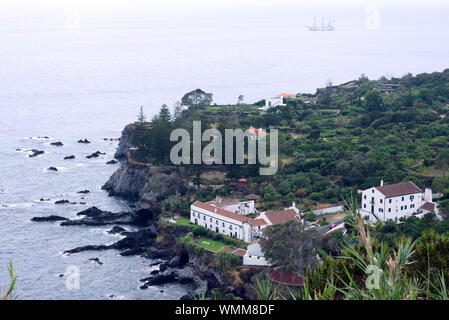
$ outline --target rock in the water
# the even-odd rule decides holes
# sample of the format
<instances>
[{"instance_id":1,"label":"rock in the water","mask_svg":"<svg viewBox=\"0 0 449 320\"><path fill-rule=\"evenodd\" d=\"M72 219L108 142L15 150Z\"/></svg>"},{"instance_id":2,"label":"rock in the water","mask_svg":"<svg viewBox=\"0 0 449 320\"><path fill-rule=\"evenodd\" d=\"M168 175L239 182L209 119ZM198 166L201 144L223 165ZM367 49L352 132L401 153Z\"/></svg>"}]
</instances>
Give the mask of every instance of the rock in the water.
<instances>
[{"instance_id":1,"label":"rock in the water","mask_svg":"<svg viewBox=\"0 0 449 320\"><path fill-rule=\"evenodd\" d=\"M114 226L111 230L107 231L110 234L119 234L126 231L127 230L119 226Z\"/></svg>"},{"instance_id":2,"label":"rock in the water","mask_svg":"<svg viewBox=\"0 0 449 320\"><path fill-rule=\"evenodd\" d=\"M68 156L64 157L64 161L65 160L75 159L75 156L73 155Z\"/></svg>"},{"instance_id":3,"label":"rock in the water","mask_svg":"<svg viewBox=\"0 0 449 320\"><path fill-rule=\"evenodd\" d=\"M87 260L94 262L95 262L101 265L103 265L103 263L98 259L100 258L91 258Z\"/></svg>"},{"instance_id":4,"label":"rock in the water","mask_svg":"<svg viewBox=\"0 0 449 320\"><path fill-rule=\"evenodd\" d=\"M63 204L70 203L70 201L68 200L58 200L54 202L56 203L54 204Z\"/></svg>"},{"instance_id":5,"label":"rock in the water","mask_svg":"<svg viewBox=\"0 0 449 320\"><path fill-rule=\"evenodd\" d=\"M44 154L44 151L39 150L35 149L32 149L31 152L31 154L29 154L29 157L35 157L39 155Z\"/></svg>"},{"instance_id":6,"label":"rock in the water","mask_svg":"<svg viewBox=\"0 0 449 320\"><path fill-rule=\"evenodd\" d=\"M85 194L90 193L90 191L88 190L81 190L83 191L79 191L76 193Z\"/></svg>"},{"instance_id":7,"label":"rock in the water","mask_svg":"<svg viewBox=\"0 0 449 320\"><path fill-rule=\"evenodd\" d=\"M32 221L39 222L58 221L64 221L69 219L67 218L55 215L49 215L51 216L41 217L34 217L30 220Z\"/></svg>"},{"instance_id":8,"label":"rock in the water","mask_svg":"<svg viewBox=\"0 0 449 320\"><path fill-rule=\"evenodd\" d=\"M96 158L100 156L100 155L104 155L106 154L99 151L97 151L95 152L90 155L89 155L85 157L89 159L93 158Z\"/></svg>"},{"instance_id":9,"label":"rock in the water","mask_svg":"<svg viewBox=\"0 0 449 320\"><path fill-rule=\"evenodd\" d=\"M174 272L167 274L163 274L157 275L153 277L142 279L141 281L145 282L145 285L149 286L160 285L175 282L173 281L177 280L176 274Z\"/></svg>"},{"instance_id":10,"label":"rock in the water","mask_svg":"<svg viewBox=\"0 0 449 320\"><path fill-rule=\"evenodd\" d=\"M57 168L52 166L52 167L47 168L48 171L55 171L55 172L59 170Z\"/></svg>"},{"instance_id":11,"label":"rock in the water","mask_svg":"<svg viewBox=\"0 0 449 320\"><path fill-rule=\"evenodd\" d=\"M78 247L73 249L67 250L66 250L62 253L67 254L77 253L85 251L91 251L106 250L111 249L111 246L105 245L86 245L88 246Z\"/></svg>"},{"instance_id":12,"label":"rock in the water","mask_svg":"<svg viewBox=\"0 0 449 320\"><path fill-rule=\"evenodd\" d=\"M77 142L79 143L87 144L91 143L89 140L85 139L84 140L82 139Z\"/></svg>"},{"instance_id":13,"label":"rock in the water","mask_svg":"<svg viewBox=\"0 0 449 320\"><path fill-rule=\"evenodd\" d=\"M59 142L54 142L50 143L50 145L57 146L63 146L64 144L62 142L58 141Z\"/></svg>"},{"instance_id":14,"label":"rock in the water","mask_svg":"<svg viewBox=\"0 0 449 320\"><path fill-rule=\"evenodd\" d=\"M115 160L111 160L105 163L108 165L115 164L118 162Z\"/></svg>"}]
</instances>

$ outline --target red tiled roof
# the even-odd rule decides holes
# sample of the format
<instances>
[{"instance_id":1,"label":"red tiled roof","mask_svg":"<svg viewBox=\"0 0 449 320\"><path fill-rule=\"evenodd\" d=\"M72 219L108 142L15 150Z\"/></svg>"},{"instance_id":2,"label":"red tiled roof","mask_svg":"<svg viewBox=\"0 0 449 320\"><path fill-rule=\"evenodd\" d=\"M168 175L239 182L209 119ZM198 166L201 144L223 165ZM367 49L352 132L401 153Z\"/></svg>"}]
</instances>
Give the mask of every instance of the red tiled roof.
<instances>
[{"instance_id":1,"label":"red tiled roof","mask_svg":"<svg viewBox=\"0 0 449 320\"><path fill-rule=\"evenodd\" d=\"M224 201L220 203L218 203L214 202L215 206L220 207L228 206L237 204L240 202L236 200L231 200L229 201Z\"/></svg>"},{"instance_id":2,"label":"red tiled roof","mask_svg":"<svg viewBox=\"0 0 449 320\"><path fill-rule=\"evenodd\" d=\"M219 208L217 208L209 204L204 203L199 201L196 201L193 205L207 211L232 219L242 222L248 222L252 225L254 224L252 223L257 223L254 219L241 215L237 214L233 212L229 211Z\"/></svg>"},{"instance_id":3,"label":"red tiled roof","mask_svg":"<svg viewBox=\"0 0 449 320\"><path fill-rule=\"evenodd\" d=\"M288 209L287 210L277 211L276 212L272 211L268 211L264 214L270 222L274 225L275 224L282 224L292 220L299 220L299 219L294 209Z\"/></svg>"},{"instance_id":4,"label":"red tiled roof","mask_svg":"<svg viewBox=\"0 0 449 320\"><path fill-rule=\"evenodd\" d=\"M392 197L411 194L418 193L422 193L422 190L416 186L413 182L409 181L408 182L404 182L385 186L375 187L375 189L376 189L388 198L388 197Z\"/></svg>"},{"instance_id":5,"label":"red tiled roof","mask_svg":"<svg viewBox=\"0 0 449 320\"><path fill-rule=\"evenodd\" d=\"M232 253L239 256L243 257L246 253L246 250L242 249L238 249L232 252Z\"/></svg>"},{"instance_id":6,"label":"red tiled roof","mask_svg":"<svg viewBox=\"0 0 449 320\"><path fill-rule=\"evenodd\" d=\"M252 226L258 226L267 225L267 222L263 219L256 219L258 218L254 219L252 223L251 222Z\"/></svg>"},{"instance_id":7,"label":"red tiled roof","mask_svg":"<svg viewBox=\"0 0 449 320\"><path fill-rule=\"evenodd\" d=\"M234 251L235 250L227 247L223 247L219 250L222 251L229 253L233 253Z\"/></svg>"},{"instance_id":8,"label":"red tiled roof","mask_svg":"<svg viewBox=\"0 0 449 320\"><path fill-rule=\"evenodd\" d=\"M435 203L427 202L425 202L419 209L425 210L431 212L435 212Z\"/></svg>"},{"instance_id":9,"label":"red tiled roof","mask_svg":"<svg viewBox=\"0 0 449 320\"><path fill-rule=\"evenodd\" d=\"M264 131L265 130L255 128L251 126L249 130L249 132L253 134L254 135L258 136L259 135L264 136L268 134Z\"/></svg>"},{"instance_id":10,"label":"red tiled roof","mask_svg":"<svg viewBox=\"0 0 449 320\"><path fill-rule=\"evenodd\" d=\"M248 194L250 195L246 195L245 198L245 199L250 200L257 200L261 198L259 195L253 194Z\"/></svg>"},{"instance_id":11,"label":"red tiled roof","mask_svg":"<svg viewBox=\"0 0 449 320\"><path fill-rule=\"evenodd\" d=\"M281 94L276 95L279 97L283 97L296 98L296 95L294 94L281 93Z\"/></svg>"},{"instance_id":12,"label":"red tiled roof","mask_svg":"<svg viewBox=\"0 0 449 320\"><path fill-rule=\"evenodd\" d=\"M287 271L271 270L269 273L270 278L274 281L280 283L295 286L301 286L305 283L303 279L299 274L295 274L291 272Z\"/></svg>"}]
</instances>

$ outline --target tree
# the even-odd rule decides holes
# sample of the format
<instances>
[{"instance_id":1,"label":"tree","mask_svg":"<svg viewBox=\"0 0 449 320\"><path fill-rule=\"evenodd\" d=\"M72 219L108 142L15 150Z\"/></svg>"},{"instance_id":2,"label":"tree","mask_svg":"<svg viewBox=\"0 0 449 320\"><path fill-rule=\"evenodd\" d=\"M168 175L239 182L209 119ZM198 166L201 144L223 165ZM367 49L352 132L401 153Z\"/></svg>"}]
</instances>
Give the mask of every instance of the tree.
<instances>
[{"instance_id":1,"label":"tree","mask_svg":"<svg viewBox=\"0 0 449 320\"><path fill-rule=\"evenodd\" d=\"M365 106L367 111L372 112L376 112L383 111L383 99L381 94L376 90L371 90L366 94L365 99Z\"/></svg>"},{"instance_id":2,"label":"tree","mask_svg":"<svg viewBox=\"0 0 449 320\"><path fill-rule=\"evenodd\" d=\"M280 196L279 195L276 191L272 184L271 183L264 188L263 197L265 200L272 201L278 200Z\"/></svg>"},{"instance_id":3,"label":"tree","mask_svg":"<svg viewBox=\"0 0 449 320\"><path fill-rule=\"evenodd\" d=\"M343 250L345 246L345 241L343 233L341 230L337 230L332 233L327 243L330 251L336 255L340 255L342 249Z\"/></svg>"},{"instance_id":4,"label":"tree","mask_svg":"<svg viewBox=\"0 0 449 320\"><path fill-rule=\"evenodd\" d=\"M141 106L140 109L140 111L138 115L138 123L140 124L144 124L142 123L146 122L146 117L143 110L143 106Z\"/></svg>"},{"instance_id":5,"label":"tree","mask_svg":"<svg viewBox=\"0 0 449 320\"><path fill-rule=\"evenodd\" d=\"M237 103L237 105L241 105L244 100L244 96L243 95L239 95Z\"/></svg>"},{"instance_id":6,"label":"tree","mask_svg":"<svg viewBox=\"0 0 449 320\"><path fill-rule=\"evenodd\" d=\"M133 145L137 147L137 150L134 155L138 160L145 161L147 156L150 152L151 146L151 139L149 130L145 124L146 120L146 116L143 110L143 106L141 106L140 109L137 120L136 127L132 134L131 140Z\"/></svg>"},{"instance_id":7,"label":"tree","mask_svg":"<svg viewBox=\"0 0 449 320\"><path fill-rule=\"evenodd\" d=\"M170 134L173 128L172 125L172 118L168 107L164 104L161 108L159 113L152 118L152 124L150 129L151 147L151 151L150 156L154 163L160 164L164 164L169 162L170 154L170 150L173 143L169 141Z\"/></svg>"},{"instance_id":8,"label":"tree","mask_svg":"<svg viewBox=\"0 0 449 320\"><path fill-rule=\"evenodd\" d=\"M438 169L442 171L444 178L448 167L449 167L449 151L445 150L444 150L436 157L435 162L435 164Z\"/></svg>"},{"instance_id":9,"label":"tree","mask_svg":"<svg viewBox=\"0 0 449 320\"><path fill-rule=\"evenodd\" d=\"M207 93L201 90L201 89L197 89L195 90L185 94L182 98L181 100L182 104L188 106L193 109L198 108L202 108L208 106L212 103L212 95L211 93Z\"/></svg>"},{"instance_id":10,"label":"tree","mask_svg":"<svg viewBox=\"0 0 449 320\"><path fill-rule=\"evenodd\" d=\"M288 221L287 223L274 225L267 227L264 233L264 237L260 239L260 244L265 257L273 264L277 265L281 271L286 271L303 274L304 270L309 268L313 269L317 262L316 244L315 241L316 233L313 229L305 230L305 226L300 221Z\"/></svg>"},{"instance_id":11,"label":"tree","mask_svg":"<svg viewBox=\"0 0 449 320\"><path fill-rule=\"evenodd\" d=\"M438 209L440 210L441 214L446 215L444 216L449 216L449 199L448 199L441 201L438 205Z\"/></svg>"}]
</instances>

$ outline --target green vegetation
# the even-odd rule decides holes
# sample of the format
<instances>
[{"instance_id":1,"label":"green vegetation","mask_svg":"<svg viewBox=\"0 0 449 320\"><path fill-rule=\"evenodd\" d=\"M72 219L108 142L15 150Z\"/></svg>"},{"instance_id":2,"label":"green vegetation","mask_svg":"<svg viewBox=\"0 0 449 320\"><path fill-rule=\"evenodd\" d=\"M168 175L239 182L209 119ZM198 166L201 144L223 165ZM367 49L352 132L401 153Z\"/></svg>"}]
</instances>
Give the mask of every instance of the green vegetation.
<instances>
[{"instance_id":1,"label":"green vegetation","mask_svg":"<svg viewBox=\"0 0 449 320\"><path fill-rule=\"evenodd\" d=\"M179 219L175 219L177 225L190 226L192 226L191 222L190 224L190 219L188 218L177 218Z\"/></svg>"},{"instance_id":2,"label":"green vegetation","mask_svg":"<svg viewBox=\"0 0 449 320\"><path fill-rule=\"evenodd\" d=\"M293 225L268 227L266 231L267 239L260 241L267 257L286 270L302 272L307 275L303 295L294 294L289 298L316 299L412 299L444 298L449 274L449 266L446 262L449 251L449 187L448 171L449 167L449 117L443 116L449 113L449 69L439 73L410 75L399 78L370 80L364 76L345 85L334 86L330 83L313 94L298 95L298 99L287 99L286 106L272 108L263 113L256 110L265 103L261 101L251 105L244 105L241 98L235 106L212 105L212 96L198 89L183 97L183 104L190 106L189 110L173 112L171 116L165 105L150 124L139 118L134 136L136 159L155 164L168 164L168 154L171 144L168 140L169 129L182 127L191 132L192 120L202 120L203 130L213 127L221 130L238 128L247 129L251 126L269 131L270 127L279 129L280 168L275 176L259 176L258 165L242 165L212 166L198 165L186 166L184 174L192 182L182 195L183 201L195 200L208 201L219 195L227 195L237 190L243 194L254 193L262 196L261 203L262 210L277 209L292 201L306 209L318 203L340 203L342 194L356 194L356 190L377 186L382 179L387 184L410 180L422 189L430 186L434 192L445 192L445 196L438 206L445 218L439 222L432 213L420 220L412 216L398 224L393 223L377 224L366 229L354 213L344 220L349 230L344 236L340 231L319 239L319 243L315 243L314 238ZM207 185L201 174L214 167L225 172L226 178L218 189ZM365 282L369 276L368 264L382 270L379 289L367 290ZM194 232L196 238L207 238L211 245L232 241L215 233L195 227ZM204 252L206 248L192 240L193 233L183 241L199 252ZM377 88L383 83L399 85L395 91L388 94ZM238 186L237 181L242 176L248 180L247 186ZM188 215L187 207L178 205L177 211ZM321 257L323 264L315 264L316 252ZM357 195L351 201L351 208L356 207ZM260 289L264 291L269 284L261 284ZM314 218L309 212L306 219L310 221Z\"/></svg>"},{"instance_id":3,"label":"green vegetation","mask_svg":"<svg viewBox=\"0 0 449 320\"><path fill-rule=\"evenodd\" d=\"M214 240L210 238L202 237L200 237L196 239L199 243L207 249L217 252L219 251L224 247L226 247L226 245L223 241L219 240Z\"/></svg>"},{"instance_id":4,"label":"green vegetation","mask_svg":"<svg viewBox=\"0 0 449 320\"><path fill-rule=\"evenodd\" d=\"M14 270L12 260L10 260L8 266L8 270L11 280L10 284L9 285L6 290L7 291L2 292L2 290L0 290L0 297L4 300L13 300L18 298L18 296L14 293L16 284L17 278L16 274Z\"/></svg>"},{"instance_id":5,"label":"green vegetation","mask_svg":"<svg viewBox=\"0 0 449 320\"><path fill-rule=\"evenodd\" d=\"M306 269L312 268L316 265L317 261L316 245L315 241L316 235L312 229L305 230L305 226L301 223L297 221L290 221L286 223L268 226L264 233L264 237L261 237L260 244L266 258L274 264L279 266L281 270L290 272L303 274Z\"/></svg>"}]
</instances>

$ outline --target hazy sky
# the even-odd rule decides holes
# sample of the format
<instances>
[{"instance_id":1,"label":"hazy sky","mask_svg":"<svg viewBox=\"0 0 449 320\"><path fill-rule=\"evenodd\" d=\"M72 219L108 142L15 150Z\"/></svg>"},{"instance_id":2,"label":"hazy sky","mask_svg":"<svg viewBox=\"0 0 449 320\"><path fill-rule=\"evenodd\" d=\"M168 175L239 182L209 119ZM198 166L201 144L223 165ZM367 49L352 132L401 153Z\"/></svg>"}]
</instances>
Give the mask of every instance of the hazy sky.
<instances>
[{"instance_id":1,"label":"hazy sky","mask_svg":"<svg viewBox=\"0 0 449 320\"><path fill-rule=\"evenodd\" d=\"M421 5L425 6L436 5L440 6L447 5L447 1L441 0L344 0L36 0L2 0L0 6L5 7L10 6L35 8L33 7L50 8L72 7L96 9L115 8L119 9L137 7L145 7L155 9L180 9L184 10L189 9L195 10L209 8L233 7L250 6L281 6L316 7L320 6L329 7L349 6L356 7L363 7L372 5L383 6L400 6Z\"/></svg>"}]
</instances>

